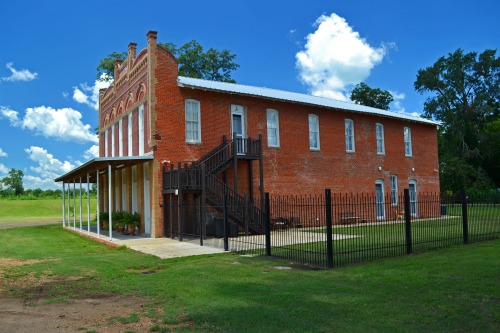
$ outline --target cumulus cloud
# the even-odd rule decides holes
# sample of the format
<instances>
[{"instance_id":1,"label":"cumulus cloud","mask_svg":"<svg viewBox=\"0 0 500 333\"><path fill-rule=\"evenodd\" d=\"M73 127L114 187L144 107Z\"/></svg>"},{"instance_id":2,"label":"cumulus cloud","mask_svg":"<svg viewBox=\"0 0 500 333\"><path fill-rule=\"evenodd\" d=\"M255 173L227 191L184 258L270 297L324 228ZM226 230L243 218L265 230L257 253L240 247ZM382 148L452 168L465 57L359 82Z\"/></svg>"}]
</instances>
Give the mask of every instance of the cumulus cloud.
<instances>
[{"instance_id":1,"label":"cumulus cloud","mask_svg":"<svg viewBox=\"0 0 500 333\"><path fill-rule=\"evenodd\" d=\"M0 177L2 177L2 178L8 175L9 171L9 168L8 168L4 165L0 163Z\"/></svg>"},{"instance_id":2,"label":"cumulus cloud","mask_svg":"<svg viewBox=\"0 0 500 333\"><path fill-rule=\"evenodd\" d=\"M309 87L311 94L345 101L349 101L347 94L351 86L363 81L369 76L372 69L383 60L390 45L382 45L378 47L373 47L341 17L333 12L330 16L322 15L315 22L316 31L308 35L305 47L296 54L296 63L301 81Z\"/></svg>"},{"instance_id":3,"label":"cumulus cloud","mask_svg":"<svg viewBox=\"0 0 500 333\"><path fill-rule=\"evenodd\" d=\"M38 74L35 72L31 72L27 69L17 70L13 67L13 63L10 62L6 64L6 67L10 70L12 74L10 76L1 78L2 81L8 81L12 82L21 81L31 81L37 78Z\"/></svg>"},{"instance_id":4,"label":"cumulus cloud","mask_svg":"<svg viewBox=\"0 0 500 333\"><path fill-rule=\"evenodd\" d=\"M72 163L68 161L61 161L57 159L44 148L36 146L32 146L29 148L25 149L29 159L37 163L37 166L30 167L30 171L36 175L26 175L23 179L26 183L26 188L40 188L44 189L53 188L56 186L54 179L70 171L83 163L77 161Z\"/></svg>"},{"instance_id":5,"label":"cumulus cloud","mask_svg":"<svg viewBox=\"0 0 500 333\"><path fill-rule=\"evenodd\" d=\"M84 158L89 160L99 156L99 147L98 145L94 145L89 148L89 149L84 152L83 156Z\"/></svg>"},{"instance_id":6,"label":"cumulus cloud","mask_svg":"<svg viewBox=\"0 0 500 333\"><path fill-rule=\"evenodd\" d=\"M93 86L90 86L86 83L81 84L77 87L74 87L73 92L73 99L79 103L88 105L98 111L99 94L99 90L108 88L112 82L112 80L106 80L107 74L102 74L100 79L95 81Z\"/></svg>"},{"instance_id":7,"label":"cumulus cloud","mask_svg":"<svg viewBox=\"0 0 500 333\"><path fill-rule=\"evenodd\" d=\"M8 155L6 152L5 153L1 147L0 150L0 157L7 157Z\"/></svg>"},{"instance_id":8,"label":"cumulus cloud","mask_svg":"<svg viewBox=\"0 0 500 333\"><path fill-rule=\"evenodd\" d=\"M8 120L11 124L13 126L17 127L22 125L22 123L19 119L17 111L11 109L6 107L0 106L0 118L4 118Z\"/></svg>"},{"instance_id":9,"label":"cumulus cloud","mask_svg":"<svg viewBox=\"0 0 500 333\"><path fill-rule=\"evenodd\" d=\"M44 136L48 138L55 138L62 141L73 142L83 144L88 142L97 143L98 139L91 129L90 124L83 124L81 120L82 116L81 113L71 108L54 109L50 107L40 106L41 107L30 108L26 109L26 113L23 119L19 119L19 112L2 107L0 107L0 116L9 120L12 126L19 127L29 130L38 135Z\"/></svg>"}]
</instances>

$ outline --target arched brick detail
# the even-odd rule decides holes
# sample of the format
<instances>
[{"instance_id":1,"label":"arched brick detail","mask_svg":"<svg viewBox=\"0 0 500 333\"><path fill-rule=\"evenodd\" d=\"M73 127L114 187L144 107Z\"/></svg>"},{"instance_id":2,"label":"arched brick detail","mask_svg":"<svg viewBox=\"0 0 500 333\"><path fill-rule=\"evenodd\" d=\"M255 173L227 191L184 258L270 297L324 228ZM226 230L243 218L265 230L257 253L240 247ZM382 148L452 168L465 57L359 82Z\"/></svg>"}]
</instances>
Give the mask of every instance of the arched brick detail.
<instances>
[{"instance_id":1,"label":"arched brick detail","mask_svg":"<svg viewBox=\"0 0 500 333\"><path fill-rule=\"evenodd\" d=\"M137 93L137 98L136 100L138 101L145 97L146 93L146 86L142 83L139 87Z\"/></svg>"},{"instance_id":2,"label":"arched brick detail","mask_svg":"<svg viewBox=\"0 0 500 333\"><path fill-rule=\"evenodd\" d=\"M129 93L128 96L125 109L127 110L133 105L134 101L133 94L131 93ZM121 114L121 113L122 112L118 113Z\"/></svg>"}]
</instances>

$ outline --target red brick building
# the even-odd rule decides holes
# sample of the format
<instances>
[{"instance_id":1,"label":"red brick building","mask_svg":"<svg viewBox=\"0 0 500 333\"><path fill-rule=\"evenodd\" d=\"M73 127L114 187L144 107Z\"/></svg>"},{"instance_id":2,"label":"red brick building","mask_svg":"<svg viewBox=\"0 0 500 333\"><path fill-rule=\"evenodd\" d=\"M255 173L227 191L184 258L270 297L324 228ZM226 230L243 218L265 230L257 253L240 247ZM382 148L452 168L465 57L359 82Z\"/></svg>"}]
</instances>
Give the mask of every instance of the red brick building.
<instances>
[{"instance_id":1,"label":"red brick building","mask_svg":"<svg viewBox=\"0 0 500 333\"><path fill-rule=\"evenodd\" d=\"M197 234L195 225L208 212L198 206L212 205L215 212L222 197L214 192L226 186L233 192L248 198L261 196L264 191L273 194L295 194L322 193L326 187L335 192L353 192L378 193L383 201L383 194L396 194L409 187L412 193L439 191L439 180L436 123L426 119L329 99L277 90L196 79L178 76L178 64L174 56L158 45L156 31L147 33L147 47L137 54L135 43L129 44L127 60L115 64L114 84L100 94L99 123L100 157L58 179L67 182L86 175L94 182L100 174L100 209L138 211L144 216L140 232L160 237L188 229ZM376 212L377 218L384 218L386 212Z\"/></svg>"}]
</instances>

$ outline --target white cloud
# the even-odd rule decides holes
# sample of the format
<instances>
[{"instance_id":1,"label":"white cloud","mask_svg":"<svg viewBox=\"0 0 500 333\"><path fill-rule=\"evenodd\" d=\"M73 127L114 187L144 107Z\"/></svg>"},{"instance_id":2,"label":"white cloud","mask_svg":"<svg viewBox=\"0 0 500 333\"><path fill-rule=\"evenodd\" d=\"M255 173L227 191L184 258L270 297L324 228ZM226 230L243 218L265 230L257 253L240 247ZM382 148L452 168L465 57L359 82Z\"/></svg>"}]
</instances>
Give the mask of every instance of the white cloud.
<instances>
[{"instance_id":1,"label":"white cloud","mask_svg":"<svg viewBox=\"0 0 500 333\"><path fill-rule=\"evenodd\" d=\"M391 110L392 111L396 112L405 113L405 109L401 102L406 97L404 93L399 93L395 91L389 91L394 99L392 103Z\"/></svg>"},{"instance_id":2,"label":"white cloud","mask_svg":"<svg viewBox=\"0 0 500 333\"><path fill-rule=\"evenodd\" d=\"M7 157L8 155L6 152L5 153L1 147L0 150L0 157Z\"/></svg>"},{"instance_id":3,"label":"white cloud","mask_svg":"<svg viewBox=\"0 0 500 333\"><path fill-rule=\"evenodd\" d=\"M6 64L6 67L10 70L12 74L10 76L0 78L4 81L16 82L17 81L31 81L37 78L38 74L35 72L31 72L28 70L24 69L20 70L16 70L13 66L13 62L12 64L11 62Z\"/></svg>"},{"instance_id":4,"label":"white cloud","mask_svg":"<svg viewBox=\"0 0 500 333\"><path fill-rule=\"evenodd\" d=\"M382 61L387 51L387 45L383 45L377 48L369 45L367 41L349 26L345 19L332 12L330 16L322 15L315 22L316 31L308 35L306 44L304 49L296 54L296 63L301 81L310 87L310 92L314 95L349 101L348 95L349 87L365 80L369 75L374 66Z\"/></svg>"},{"instance_id":5,"label":"white cloud","mask_svg":"<svg viewBox=\"0 0 500 333\"><path fill-rule=\"evenodd\" d=\"M8 168L4 165L0 163L0 177L2 178L8 175L9 171L9 168Z\"/></svg>"},{"instance_id":6,"label":"white cloud","mask_svg":"<svg viewBox=\"0 0 500 333\"><path fill-rule=\"evenodd\" d=\"M17 126L21 126L22 122L19 119L18 115L19 113L6 107L0 106L0 118L5 118L10 121L11 125L17 127Z\"/></svg>"},{"instance_id":7,"label":"white cloud","mask_svg":"<svg viewBox=\"0 0 500 333\"><path fill-rule=\"evenodd\" d=\"M112 82L112 80L106 80L106 74L102 74L101 79L95 81L93 86L88 86L87 83L80 84L78 87L74 87L73 92L73 98L77 103L85 104L90 106L96 110L98 110L99 96L99 90L108 88Z\"/></svg>"},{"instance_id":8,"label":"white cloud","mask_svg":"<svg viewBox=\"0 0 500 333\"><path fill-rule=\"evenodd\" d=\"M92 159L99 156L99 147L98 145L94 145L89 148L89 149L84 152L83 157L86 159Z\"/></svg>"},{"instance_id":9,"label":"white cloud","mask_svg":"<svg viewBox=\"0 0 500 333\"><path fill-rule=\"evenodd\" d=\"M72 163L68 161L61 161L57 159L44 148L35 146L31 146L30 148L25 149L29 159L37 163L38 165L34 167L30 167L30 170L37 175L26 175L23 179L26 184L26 188L38 188L45 189L57 187L54 179L70 171L76 167L82 164L79 160Z\"/></svg>"},{"instance_id":10,"label":"white cloud","mask_svg":"<svg viewBox=\"0 0 500 333\"><path fill-rule=\"evenodd\" d=\"M62 141L81 143L81 144L89 142L98 143L98 138L93 132L89 124L83 124L81 121L82 116L80 112L70 108L54 109L50 107L40 106L41 107L30 108L26 109L26 113L23 119L19 119L19 112L8 109L4 107L0 107L0 115L9 120L12 126L19 127L30 130L36 134L44 136L48 138L55 138Z\"/></svg>"}]
</instances>

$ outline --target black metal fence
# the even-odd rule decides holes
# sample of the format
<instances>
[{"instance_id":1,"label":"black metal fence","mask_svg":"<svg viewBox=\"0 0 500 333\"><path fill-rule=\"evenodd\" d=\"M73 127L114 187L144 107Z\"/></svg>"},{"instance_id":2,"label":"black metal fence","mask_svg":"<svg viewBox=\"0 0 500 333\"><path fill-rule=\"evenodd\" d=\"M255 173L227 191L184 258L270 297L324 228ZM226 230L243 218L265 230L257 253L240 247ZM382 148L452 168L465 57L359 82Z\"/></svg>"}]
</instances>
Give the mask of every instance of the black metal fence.
<instances>
[{"instance_id":1,"label":"black metal fence","mask_svg":"<svg viewBox=\"0 0 500 333\"><path fill-rule=\"evenodd\" d=\"M325 195L271 196L266 193L265 202L261 204L265 209L265 232L249 232L232 221L232 215L221 207L206 207L207 214L204 219L199 219L198 208L186 205L185 209L191 209L193 213L190 219L197 221L190 230L183 228L173 232L182 234L203 245L211 245L248 255L266 255L294 262L321 267L335 267L385 258L417 253L449 246L500 238L500 203L499 196L477 196L467 198L465 194L457 195L445 195L422 193L411 193L407 188L402 195L379 196L366 194L332 194L330 190L325 190ZM253 205L261 207L259 200L254 200ZM200 233L205 223L206 234Z\"/></svg>"}]
</instances>

